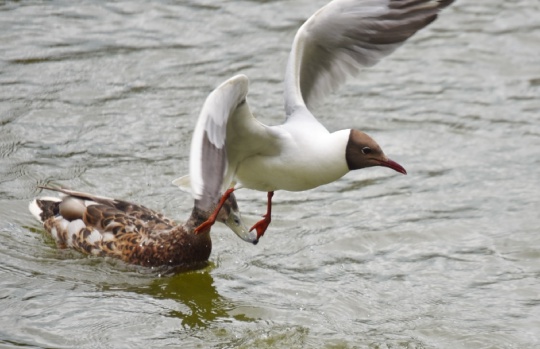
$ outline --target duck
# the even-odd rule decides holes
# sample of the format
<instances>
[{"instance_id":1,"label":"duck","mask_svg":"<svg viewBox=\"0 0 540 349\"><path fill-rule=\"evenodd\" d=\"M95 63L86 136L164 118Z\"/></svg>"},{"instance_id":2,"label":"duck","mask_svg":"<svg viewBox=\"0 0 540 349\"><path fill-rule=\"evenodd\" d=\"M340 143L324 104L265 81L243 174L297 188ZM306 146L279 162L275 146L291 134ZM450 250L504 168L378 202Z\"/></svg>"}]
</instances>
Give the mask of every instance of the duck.
<instances>
[{"instance_id":1,"label":"duck","mask_svg":"<svg viewBox=\"0 0 540 349\"><path fill-rule=\"evenodd\" d=\"M239 74L225 81L209 94L203 105L192 136L189 176L178 181L189 183L195 198L199 197L219 180L224 198L241 187L267 193L267 208L263 219L251 226L261 238L271 222L272 198L275 190L300 191L312 189L338 180L350 171L377 166L385 167L403 174L408 174L403 166L387 157L377 142L363 131L349 128L331 132L318 121L311 111L314 106L343 83L347 77L358 73L360 67L370 67L393 52L418 31L434 21L442 9L450 5L454 0L334 0L318 10L300 27L295 36L287 63L284 81L284 97L285 123L273 126L265 125L253 116L247 101L249 81L245 75ZM209 151L220 165L214 177L201 175L206 165L205 158ZM205 230L215 222L212 216L195 230Z\"/></svg>"},{"instance_id":2,"label":"duck","mask_svg":"<svg viewBox=\"0 0 540 349\"><path fill-rule=\"evenodd\" d=\"M126 201L56 187L40 186L39 188L60 193L61 197L44 197L36 198L30 202L29 209L33 216L39 220L56 243L59 248L70 248L87 255L122 259L125 263L149 267L176 267L188 269L197 269L208 261L212 248L210 229L194 232L194 230L212 214L218 202L206 207L202 200L195 200L191 214L184 223L177 222L147 207ZM222 204L215 218L219 222L225 224L243 240L253 243L259 241L254 233L249 232L241 216L235 196L229 196Z\"/></svg>"}]
</instances>

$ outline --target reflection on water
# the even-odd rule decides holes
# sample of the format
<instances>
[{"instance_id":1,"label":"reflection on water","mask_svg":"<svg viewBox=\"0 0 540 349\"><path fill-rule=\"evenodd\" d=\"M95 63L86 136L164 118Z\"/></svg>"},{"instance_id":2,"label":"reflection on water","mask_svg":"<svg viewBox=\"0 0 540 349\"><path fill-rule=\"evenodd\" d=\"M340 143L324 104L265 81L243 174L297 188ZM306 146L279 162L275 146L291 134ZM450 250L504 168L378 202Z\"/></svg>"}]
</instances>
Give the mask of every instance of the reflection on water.
<instances>
[{"instance_id":1,"label":"reflection on water","mask_svg":"<svg viewBox=\"0 0 540 349\"><path fill-rule=\"evenodd\" d=\"M36 185L57 184L89 192L136 201L180 220L188 218L192 200L169 183L187 172L190 136L202 102L213 87L238 72L251 78L250 104L261 121L274 125L282 121L282 77L292 37L299 24L327 0L136 2L127 0L113 3L86 2L0 2L0 283L0 346L74 348L116 347L357 348L531 348L540 346L539 248L540 166L540 124L539 5L532 0L477 2L461 0L448 9L436 22L378 65L363 72L316 109L316 114L330 130L354 126L373 134L389 156L405 166L410 175L400 177L382 169L359 171L329 185L302 193L276 192L273 223L257 247L244 243L223 227L215 227L210 266L197 272L177 273L129 266L119 261L88 257L69 250L58 250L27 211L28 201L37 194ZM244 214L254 221L265 211L265 195L243 189L237 196Z\"/></svg>"},{"instance_id":2,"label":"reflection on water","mask_svg":"<svg viewBox=\"0 0 540 349\"><path fill-rule=\"evenodd\" d=\"M132 292L145 295L149 295L158 299L165 299L177 301L187 309L175 310L171 310L168 314L168 316L179 318L184 329L192 329L205 328L217 320L223 320L232 316L228 313L235 308L233 302L227 300L219 295L214 285L214 281L210 272L212 268L210 267L205 270L197 272L185 272L173 274L169 276L164 276L154 279L148 286L140 287L127 287L124 291ZM241 315L238 315L233 318L239 321L252 321L252 319L248 319ZM117 292L119 288L112 288L105 286L103 290Z\"/></svg>"}]
</instances>

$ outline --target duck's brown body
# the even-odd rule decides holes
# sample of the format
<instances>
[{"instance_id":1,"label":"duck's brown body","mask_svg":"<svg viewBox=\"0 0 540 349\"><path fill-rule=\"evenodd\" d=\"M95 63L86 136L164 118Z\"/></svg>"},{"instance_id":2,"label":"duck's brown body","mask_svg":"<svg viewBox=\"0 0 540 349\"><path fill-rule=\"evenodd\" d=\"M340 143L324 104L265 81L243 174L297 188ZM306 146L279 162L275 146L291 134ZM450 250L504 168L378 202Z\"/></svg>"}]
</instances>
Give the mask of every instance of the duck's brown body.
<instances>
[{"instance_id":1,"label":"duck's brown body","mask_svg":"<svg viewBox=\"0 0 540 349\"><path fill-rule=\"evenodd\" d=\"M79 192L47 188L60 191L66 195L62 198L37 198L30 205L30 210L44 225L59 247L72 248L85 254L118 258L128 263L146 266L174 266L200 264L208 260L212 247L209 229L195 235L194 229L208 218L209 213L199 209L196 202L191 215L187 221L181 225L146 207L120 200L105 198ZM237 203L233 203L223 211L226 217Z\"/></svg>"}]
</instances>

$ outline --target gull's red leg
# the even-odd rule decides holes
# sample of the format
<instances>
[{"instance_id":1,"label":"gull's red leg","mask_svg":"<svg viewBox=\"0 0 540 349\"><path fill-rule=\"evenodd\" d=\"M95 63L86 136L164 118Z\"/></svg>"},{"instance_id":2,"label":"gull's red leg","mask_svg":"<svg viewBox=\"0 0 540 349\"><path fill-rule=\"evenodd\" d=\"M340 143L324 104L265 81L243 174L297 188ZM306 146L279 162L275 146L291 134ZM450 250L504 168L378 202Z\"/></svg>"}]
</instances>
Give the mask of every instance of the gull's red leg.
<instances>
[{"instance_id":1,"label":"gull's red leg","mask_svg":"<svg viewBox=\"0 0 540 349\"><path fill-rule=\"evenodd\" d=\"M214 224L218 214L225 202L229 197L234 190L234 188L230 188L223 194L215 210L214 211L207 220L197 227L194 231L195 234L198 234L208 229Z\"/></svg>"},{"instance_id":2,"label":"gull's red leg","mask_svg":"<svg viewBox=\"0 0 540 349\"><path fill-rule=\"evenodd\" d=\"M257 238L259 238L264 235L264 234L268 227L271 221L271 205L272 205L271 201L274 194L274 193L275 192L271 191L267 193L268 202L267 200L267 211L265 215L263 216L264 218L253 225L250 230L256 229L257 233Z\"/></svg>"}]
</instances>

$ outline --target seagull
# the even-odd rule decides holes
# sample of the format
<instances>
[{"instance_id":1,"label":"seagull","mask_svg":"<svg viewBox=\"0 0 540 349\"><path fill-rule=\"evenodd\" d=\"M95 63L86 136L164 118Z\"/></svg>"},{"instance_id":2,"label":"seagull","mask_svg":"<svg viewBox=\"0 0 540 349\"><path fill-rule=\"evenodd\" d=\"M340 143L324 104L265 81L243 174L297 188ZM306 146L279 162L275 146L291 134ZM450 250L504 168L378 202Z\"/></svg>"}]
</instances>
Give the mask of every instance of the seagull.
<instances>
[{"instance_id":1,"label":"seagull","mask_svg":"<svg viewBox=\"0 0 540 349\"><path fill-rule=\"evenodd\" d=\"M401 165L387 157L374 139L358 129L347 129L329 132L310 111L314 105L346 81L348 76L357 74L360 67L371 67L400 46L410 37L436 19L440 10L451 4L454 0L333 0L313 14L297 31L288 60L284 81L285 123L269 127L256 119L251 112L247 100L249 80L245 75L237 75L224 82L209 94L203 106L194 131L191 145L189 182L195 199L206 196L211 197L224 193L214 213L194 231L204 231L214 223L220 206L235 189L244 188L267 192L267 213L250 228L256 230L258 239L263 235L271 221L271 201L275 190L304 191L335 181L350 171L375 166L383 166L404 174L408 173ZM214 173L214 176L202 176L202 173Z\"/></svg>"}]
</instances>

